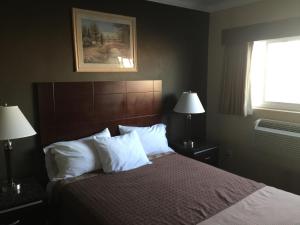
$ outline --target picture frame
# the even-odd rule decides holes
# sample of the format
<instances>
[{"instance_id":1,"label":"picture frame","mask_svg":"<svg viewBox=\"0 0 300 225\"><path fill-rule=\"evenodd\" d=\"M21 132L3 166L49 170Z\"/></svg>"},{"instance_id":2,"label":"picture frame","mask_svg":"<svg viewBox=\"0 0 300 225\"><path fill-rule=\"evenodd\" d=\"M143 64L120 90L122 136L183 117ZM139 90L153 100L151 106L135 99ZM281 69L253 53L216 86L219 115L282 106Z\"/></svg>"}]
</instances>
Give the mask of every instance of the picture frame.
<instances>
[{"instance_id":1,"label":"picture frame","mask_svg":"<svg viewBox=\"0 0 300 225\"><path fill-rule=\"evenodd\" d=\"M73 17L73 25L74 47L76 70L78 72L137 72L137 58L136 35L136 18L132 17L113 14L74 8L72 9Z\"/></svg>"}]
</instances>

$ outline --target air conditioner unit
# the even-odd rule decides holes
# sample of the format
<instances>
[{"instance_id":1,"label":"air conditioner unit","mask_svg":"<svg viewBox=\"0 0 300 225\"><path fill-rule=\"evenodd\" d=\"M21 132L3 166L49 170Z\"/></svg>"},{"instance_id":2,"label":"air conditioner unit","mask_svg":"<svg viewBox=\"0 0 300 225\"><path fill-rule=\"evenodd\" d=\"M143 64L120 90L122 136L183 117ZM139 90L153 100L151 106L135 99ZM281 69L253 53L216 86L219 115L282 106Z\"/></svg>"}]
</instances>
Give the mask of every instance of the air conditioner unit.
<instances>
[{"instance_id":1,"label":"air conditioner unit","mask_svg":"<svg viewBox=\"0 0 300 225\"><path fill-rule=\"evenodd\" d=\"M265 119L259 119L255 121L255 128L253 129L260 131L289 136L296 137L300 137L300 124L298 123L293 123L281 121Z\"/></svg>"}]
</instances>

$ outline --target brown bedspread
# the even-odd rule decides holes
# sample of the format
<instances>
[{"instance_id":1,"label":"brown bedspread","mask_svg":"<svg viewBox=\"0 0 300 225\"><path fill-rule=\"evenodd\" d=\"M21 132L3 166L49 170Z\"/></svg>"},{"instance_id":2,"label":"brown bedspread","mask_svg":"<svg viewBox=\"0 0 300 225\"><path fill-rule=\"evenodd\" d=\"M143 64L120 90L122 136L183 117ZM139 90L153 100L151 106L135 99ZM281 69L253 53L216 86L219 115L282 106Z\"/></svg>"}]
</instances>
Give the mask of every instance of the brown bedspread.
<instances>
[{"instance_id":1,"label":"brown bedspread","mask_svg":"<svg viewBox=\"0 0 300 225\"><path fill-rule=\"evenodd\" d=\"M152 165L148 165L134 170L112 174L100 174L68 184L61 188L59 194L60 198L60 219L63 223L68 224L102 225L189 225L196 224L212 216L242 199L264 186L264 185L221 170L191 159L175 154L171 154L160 158L154 159Z\"/></svg>"}]
</instances>

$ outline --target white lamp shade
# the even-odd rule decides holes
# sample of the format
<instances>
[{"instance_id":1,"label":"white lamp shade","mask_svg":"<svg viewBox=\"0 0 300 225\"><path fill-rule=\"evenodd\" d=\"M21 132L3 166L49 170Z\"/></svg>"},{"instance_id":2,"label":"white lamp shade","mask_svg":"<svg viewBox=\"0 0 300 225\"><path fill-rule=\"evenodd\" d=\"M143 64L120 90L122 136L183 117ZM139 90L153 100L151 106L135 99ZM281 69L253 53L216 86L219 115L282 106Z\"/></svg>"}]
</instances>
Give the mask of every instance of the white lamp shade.
<instances>
[{"instance_id":1,"label":"white lamp shade","mask_svg":"<svg viewBox=\"0 0 300 225\"><path fill-rule=\"evenodd\" d=\"M21 111L20 110L18 106L0 106L0 140L8 140L21 138L35 135L36 133Z\"/></svg>"},{"instance_id":2,"label":"white lamp shade","mask_svg":"<svg viewBox=\"0 0 300 225\"><path fill-rule=\"evenodd\" d=\"M174 109L175 112L189 114L195 114L204 113L205 111L198 97L197 93L187 92L183 92L181 96Z\"/></svg>"}]
</instances>

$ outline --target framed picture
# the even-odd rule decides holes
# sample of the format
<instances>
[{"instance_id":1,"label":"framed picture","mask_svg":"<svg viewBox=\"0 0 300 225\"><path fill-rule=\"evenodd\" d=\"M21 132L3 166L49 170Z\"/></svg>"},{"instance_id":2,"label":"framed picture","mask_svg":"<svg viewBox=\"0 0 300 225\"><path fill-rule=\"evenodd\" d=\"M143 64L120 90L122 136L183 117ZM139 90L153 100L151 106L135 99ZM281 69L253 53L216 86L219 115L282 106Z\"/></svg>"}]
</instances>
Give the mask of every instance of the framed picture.
<instances>
[{"instance_id":1,"label":"framed picture","mask_svg":"<svg viewBox=\"0 0 300 225\"><path fill-rule=\"evenodd\" d=\"M131 71L136 72L137 68L136 39L136 20L134 17L130 17L93 11L78 9L73 7L73 19L74 43L76 67L76 71L81 72L127 72Z\"/></svg>"}]
</instances>

